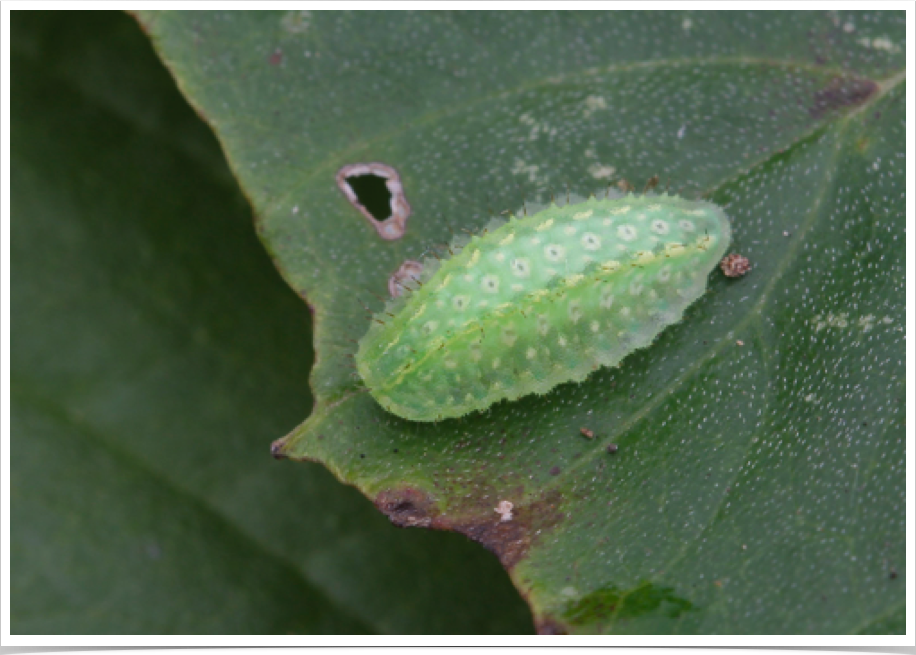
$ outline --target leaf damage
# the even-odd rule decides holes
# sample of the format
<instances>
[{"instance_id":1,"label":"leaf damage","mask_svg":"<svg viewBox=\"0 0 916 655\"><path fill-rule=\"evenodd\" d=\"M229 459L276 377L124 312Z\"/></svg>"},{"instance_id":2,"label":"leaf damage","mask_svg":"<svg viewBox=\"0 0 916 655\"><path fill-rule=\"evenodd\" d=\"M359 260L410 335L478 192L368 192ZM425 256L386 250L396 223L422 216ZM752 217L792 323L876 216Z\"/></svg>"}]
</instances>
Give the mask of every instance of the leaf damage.
<instances>
[{"instance_id":1,"label":"leaf damage","mask_svg":"<svg viewBox=\"0 0 916 655\"><path fill-rule=\"evenodd\" d=\"M815 119L819 119L830 113L847 108L858 107L870 99L879 89L878 84L870 79L860 78L850 78L834 77L827 86L815 92L809 111L810 116Z\"/></svg>"},{"instance_id":2,"label":"leaf damage","mask_svg":"<svg viewBox=\"0 0 916 655\"><path fill-rule=\"evenodd\" d=\"M525 558L534 541L557 527L565 517L561 509L562 496L557 492L551 492L544 498L528 504L512 504L512 520L504 520L498 512L495 516L489 499L481 499L466 506L443 511L428 493L416 487L403 487L379 492L374 501L377 508L386 515L393 524L399 527L421 527L458 532L481 544L497 556L504 568L510 571Z\"/></svg>"}]
</instances>

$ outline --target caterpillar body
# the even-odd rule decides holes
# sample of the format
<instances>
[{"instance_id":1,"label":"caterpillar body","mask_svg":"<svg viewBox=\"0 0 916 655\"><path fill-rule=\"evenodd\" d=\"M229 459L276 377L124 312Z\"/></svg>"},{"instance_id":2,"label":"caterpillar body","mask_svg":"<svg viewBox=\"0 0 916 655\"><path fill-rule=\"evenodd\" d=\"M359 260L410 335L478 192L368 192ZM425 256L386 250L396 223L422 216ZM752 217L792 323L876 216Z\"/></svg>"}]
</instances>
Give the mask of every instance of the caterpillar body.
<instances>
[{"instance_id":1,"label":"caterpillar body","mask_svg":"<svg viewBox=\"0 0 916 655\"><path fill-rule=\"evenodd\" d=\"M413 291L391 301L359 342L356 366L371 395L389 412L413 421L436 421L482 410L499 401L547 391L564 382L582 380L598 367L616 365L632 351L649 345L662 330L682 317L684 309L705 292L707 276L722 257L730 241L730 226L724 211L711 203L666 195L630 195L549 206L529 216L491 224L479 235L454 241L447 260L427 259Z\"/></svg>"}]
</instances>

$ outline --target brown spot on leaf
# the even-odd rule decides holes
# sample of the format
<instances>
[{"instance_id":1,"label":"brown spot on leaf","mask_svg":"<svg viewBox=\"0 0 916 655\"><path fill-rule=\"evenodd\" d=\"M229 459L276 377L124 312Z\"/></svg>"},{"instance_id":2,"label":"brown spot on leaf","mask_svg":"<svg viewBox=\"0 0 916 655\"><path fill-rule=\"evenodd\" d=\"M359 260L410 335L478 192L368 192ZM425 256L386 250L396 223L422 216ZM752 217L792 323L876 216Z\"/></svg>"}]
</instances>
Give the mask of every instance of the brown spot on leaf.
<instances>
[{"instance_id":1,"label":"brown spot on leaf","mask_svg":"<svg viewBox=\"0 0 916 655\"><path fill-rule=\"evenodd\" d=\"M854 107L862 104L878 91L878 85L872 80L861 78L846 78L834 77L827 86L815 92L812 104L809 108L809 113L812 118L818 119L833 111L849 107Z\"/></svg>"},{"instance_id":2,"label":"brown spot on leaf","mask_svg":"<svg viewBox=\"0 0 916 655\"><path fill-rule=\"evenodd\" d=\"M431 527L433 519L433 514L438 512L434 502L425 492L414 488L407 488L396 490L387 490L380 493L375 500L375 504L378 509L388 516L391 522L399 527Z\"/></svg>"},{"instance_id":3,"label":"brown spot on leaf","mask_svg":"<svg viewBox=\"0 0 916 655\"><path fill-rule=\"evenodd\" d=\"M271 54L268 60L272 66L278 66L282 63L283 59L283 55L282 51L278 48Z\"/></svg>"},{"instance_id":4,"label":"brown spot on leaf","mask_svg":"<svg viewBox=\"0 0 916 655\"><path fill-rule=\"evenodd\" d=\"M514 504L512 521L503 521L499 515L494 515L491 499L482 498L444 513L426 492L413 487L382 491L376 498L375 505L398 527L427 527L432 529L458 532L478 542L495 554L506 569L510 570L525 557L533 541L562 520L563 515L559 508L562 497L555 491L545 499L526 505ZM523 492L519 488L517 496Z\"/></svg>"},{"instance_id":5,"label":"brown spot on leaf","mask_svg":"<svg viewBox=\"0 0 916 655\"><path fill-rule=\"evenodd\" d=\"M741 277L751 270L749 260L745 257L736 253L732 253L721 260L720 267L724 274L729 277Z\"/></svg>"},{"instance_id":6,"label":"brown spot on leaf","mask_svg":"<svg viewBox=\"0 0 916 655\"><path fill-rule=\"evenodd\" d=\"M418 285L414 282L411 286L409 282L418 280L423 270L423 264L419 262L411 260L405 260L396 272L389 278L388 285L388 289L390 294L393 298L402 295L406 287L412 286L414 288Z\"/></svg>"}]
</instances>

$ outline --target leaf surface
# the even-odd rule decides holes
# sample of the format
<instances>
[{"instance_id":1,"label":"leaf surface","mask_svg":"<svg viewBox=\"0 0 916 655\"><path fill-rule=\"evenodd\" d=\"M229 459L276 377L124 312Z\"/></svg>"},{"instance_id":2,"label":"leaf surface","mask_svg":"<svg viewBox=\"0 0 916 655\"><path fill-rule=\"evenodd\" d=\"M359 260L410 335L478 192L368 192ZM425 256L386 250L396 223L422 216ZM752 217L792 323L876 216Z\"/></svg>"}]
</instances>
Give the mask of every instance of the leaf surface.
<instances>
[{"instance_id":1,"label":"leaf surface","mask_svg":"<svg viewBox=\"0 0 916 655\"><path fill-rule=\"evenodd\" d=\"M11 438L10 630L15 634L361 633L530 632L531 616L495 560L461 536L396 530L356 490L340 485L322 467L273 461L265 445L309 414L310 322L308 310L280 279L254 235L251 214L210 132L181 97L134 20L118 12L14 12L12 24L12 265Z\"/></svg>"},{"instance_id":2,"label":"leaf surface","mask_svg":"<svg viewBox=\"0 0 916 655\"><path fill-rule=\"evenodd\" d=\"M494 550L533 609L541 632L680 633L841 633L898 629L904 612L904 204L905 22L903 13L414 13L262 12L142 14L141 19L185 94L214 129L256 214L260 236L288 282L315 310L314 413L274 449L280 455L322 462L340 479L359 488L397 524L460 531ZM751 260L751 274L733 281L714 271L708 293L651 346L585 380L459 419L424 425L401 420L380 409L354 377L350 358L369 323L362 302L379 311L392 273L462 230L479 230L493 214L567 192L598 192L622 177L638 185L655 175L681 195L707 198L726 208L735 230L732 249ZM396 170L412 211L402 237L385 239L341 192L334 177L343 166L375 162ZM495 511L502 500L514 504L511 521Z\"/></svg>"}]
</instances>

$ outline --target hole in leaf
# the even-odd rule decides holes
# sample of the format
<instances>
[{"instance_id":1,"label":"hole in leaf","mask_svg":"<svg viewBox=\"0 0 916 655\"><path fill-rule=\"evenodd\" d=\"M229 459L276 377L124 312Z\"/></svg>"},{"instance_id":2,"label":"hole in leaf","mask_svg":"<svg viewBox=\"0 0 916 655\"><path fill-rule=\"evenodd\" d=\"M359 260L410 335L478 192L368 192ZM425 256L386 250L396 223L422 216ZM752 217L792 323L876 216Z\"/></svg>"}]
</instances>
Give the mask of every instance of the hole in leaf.
<instances>
[{"instance_id":1,"label":"hole in leaf","mask_svg":"<svg viewBox=\"0 0 916 655\"><path fill-rule=\"evenodd\" d=\"M395 169L385 164L375 162L348 165L339 170L336 176L337 185L347 199L366 219L383 239L394 240L402 237L406 229L406 223L411 211L403 190L399 176Z\"/></svg>"},{"instance_id":2,"label":"hole in leaf","mask_svg":"<svg viewBox=\"0 0 916 655\"><path fill-rule=\"evenodd\" d=\"M375 220L380 221L387 220L391 215L391 200L392 196L388 188L386 179L372 174L345 178L353 190L359 203L368 211Z\"/></svg>"}]
</instances>

